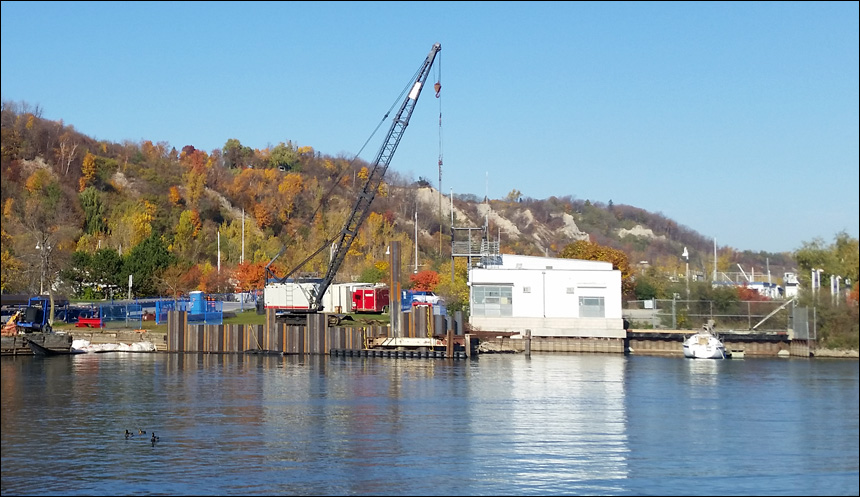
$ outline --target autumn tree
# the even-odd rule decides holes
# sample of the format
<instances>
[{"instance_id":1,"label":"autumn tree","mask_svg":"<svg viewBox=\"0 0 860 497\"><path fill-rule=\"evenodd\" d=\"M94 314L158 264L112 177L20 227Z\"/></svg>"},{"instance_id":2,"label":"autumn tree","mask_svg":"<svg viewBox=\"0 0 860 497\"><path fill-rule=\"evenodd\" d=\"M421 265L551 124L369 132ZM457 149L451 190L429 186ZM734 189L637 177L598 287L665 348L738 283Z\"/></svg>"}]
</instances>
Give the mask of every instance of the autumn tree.
<instances>
[{"instance_id":1,"label":"autumn tree","mask_svg":"<svg viewBox=\"0 0 860 497\"><path fill-rule=\"evenodd\" d=\"M202 274L199 289L207 293L222 293L232 291L232 287L229 282L232 277L232 272L223 267L220 270L208 263L204 263L201 267Z\"/></svg>"},{"instance_id":2,"label":"autumn tree","mask_svg":"<svg viewBox=\"0 0 860 497\"><path fill-rule=\"evenodd\" d=\"M251 291L260 288L264 283L266 262L262 262L251 263L247 262L241 263L236 266L235 276L238 281L235 291L244 292Z\"/></svg>"},{"instance_id":3,"label":"autumn tree","mask_svg":"<svg viewBox=\"0 0 860 497\"><path fill-rule=\"evenodd\" d=\"M559 255L560 257L574 259L611 262L613 269L621 271L622 291L622 295L633 295L634 284L631 271L626 254L620 250L583 240L577 240L564 248Z\"/></svg>"},{"instance_id":4,"label":"autumn tree","mask_svg":"<svg viewBox=\"0 0 860 497\"><path fill-rule=\"evenodd\" d=\"M470 291L467 283L468 279L468 262L466 258L458 257L441 264L439 271L439 281L434 291L436 293L444 299L448 311L463 311L468 313L470 306Z\"/></svg>"},{"instance_id":5,"label":"autumn tree","mask_svg":"<svg viewBox=\"0 0 860 497\"><path fill-rule=\"evenodd\" d=\"M5 294L22 267L22 261L15 257L11 249L11 245L12 237L6 231L4 227L0 227L0 256L0 289Z\"/></svg>"},{"instance_id":6,"label":"autumn tree","mask_svg":"<svg viewBox=\"0 0 860 497\"><path fill-rule=\"evenodd\" d=\"M179 190L177 186L174 185L169 188L168 194L168 199L171 204L175 206L179 206L182 201L182 197Z\"/></svg>"},{"instance_id":7,"label":"autumn tree","mask_svg":"<svg viewBox=\"0 0 860 497\"><path fill-rule=\"evenodd\" d=\"M410 274L409 281L412 289L419 291L435 291L440 281L440 276L436 271L428 270L424 270L417 273Z\"/></svg>"},{"instance_id":8,"label":"autumn tree","mask_svg":"<svg viewBox=\"0 0 860 497\"><path fill-rule=\"evenodd\" d=\"M196 287L196 280L193 287L186 286L186 280L185 276L187 271L183 264L175 264L170 266L162 272L156 278L160 294L173 297L174 299Z\"/></svg>"}]
</instances>

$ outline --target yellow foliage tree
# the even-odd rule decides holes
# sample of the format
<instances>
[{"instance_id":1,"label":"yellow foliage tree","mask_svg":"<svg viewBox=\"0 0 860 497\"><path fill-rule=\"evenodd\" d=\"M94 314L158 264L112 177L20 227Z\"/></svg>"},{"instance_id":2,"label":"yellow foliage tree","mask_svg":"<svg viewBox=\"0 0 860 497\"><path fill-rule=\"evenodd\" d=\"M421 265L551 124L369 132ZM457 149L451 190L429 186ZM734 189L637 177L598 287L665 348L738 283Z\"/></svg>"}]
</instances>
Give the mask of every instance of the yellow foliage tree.
<instances>
[{"instance_id":1,"label":"yellow foliage tree","mask_svg":"<svg viewBox=\"0 0 860 497\"><path fill-rule=\"evenodd\" d=\"M22 267L21 261L13 255L9 248L11 245L11 237L4 229L0 228L0 244L3 247L0 251L0 289L5 291L13 275L17 274Z\"/></svg>"},{"instance_id":2,"label":"yellow foliage tree","mask_svg":"<svg viewBox=\"0 0 860 497\"><path fill-rule=\"evenodd\" d=\"M189 206L196 207L204 191L205 185L205 174L193 169L183 174L186 190L186 198Z\"/></svg>"},{"instance_id":3,"label":"yellow foliage tree","mask_svg":"<svg viewBox=\"0 0 860 497\"><path fill-rule=\"evenodd\" d=\"M287 173L278 185L278 192L281 194L278 199L279 207L279 219L283 222L287 222L294 211L296 197L303 191L304 183L301 175L294 173Z\"/></svg>"},{"instance_id":4,"label":"yellow foliage tree","mask_svg":"<svg viewBox=\"0 0 860 497\"><path fill-rule=\"evenodd\" d=\"M444 299L449 311L469 311L469 299L470 295L468 285L468 268L467 259L462 257L458 257L454 259L454 276L452 281L451 273L451 260L441 265L439 272L440 279L434 291Z\"/></svg>"},{"instance_id":5,"label":"yellow foliage tree","mask_svg":"<svg viewBox=\"0 0 860 497\"><path fill-rule=\"evenodd\" d=\"M45 169L38 169L26 179L25 187L29 193L34 193L39 192L52 181L50 175Z\"/></svg>"},{"instance_id":6,"label":"yellow foliage tree","mask_svg":"<svg viewBox=\"0 0 860 497\"><path fill-rule=\"evenodd\" d=\"M142 241L150 235L152 231L152 226L151 224L154 219L157 208L156 205L148 201L144 200L141 209L137 211L133 217L132 224L133 230L133 241L132 246L136 245Z\"/></svg>"},{"instance_id":7,"label":"yellow foliage tree","mask_svg":"<svg viewBox=\"0 0 860 497\"><path fill-rule=\"evenodd\" d=\"M13 215L14 211L14 199L11 197L6 200L4 204L3 213L4 218L10 219Z\"/></svg>"},{"instance_id":8,"label":"yellow foliage tree","mask_svg":"<svg viewBox=\"0 0 860 497\"><path fill-rule=\"evenodd\" d=\"M83 160L82 167L82 175L79 181L79 191L83 191L92 181L95 177L96 171L96 165L95 156L89 152L87 152Z\"/></svg>"}]
</instances>

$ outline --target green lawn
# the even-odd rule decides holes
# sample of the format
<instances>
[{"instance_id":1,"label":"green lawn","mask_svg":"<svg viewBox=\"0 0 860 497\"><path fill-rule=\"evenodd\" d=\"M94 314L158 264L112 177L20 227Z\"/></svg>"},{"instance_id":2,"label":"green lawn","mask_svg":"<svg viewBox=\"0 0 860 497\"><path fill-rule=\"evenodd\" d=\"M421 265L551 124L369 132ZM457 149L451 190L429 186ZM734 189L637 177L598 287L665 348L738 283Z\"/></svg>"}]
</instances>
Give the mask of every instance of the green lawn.
<instances>
[{"instance_id":1,"label":"green lawn","mask_svg":"<svg viewBox=\"0 0 860 497\"><path fill-rule=\"evenodd\" d=\"M255 309L250 309L243 312L237 312L235 317L228 317L223 319L223 324L265 324L266 320L265 315L257 314ZM373 326L382 325L388 325L390 321L388 314L349 314L357 325L369 325ZM153 333L167 333L167 324L157 324L153 321L146 321L142 323L141 328ZM88 328L77 328L74 323L56 323L53 330L62 330L70 332L76 330L83 332ZM122 330L137 329L138 322L133 323L133 326L126 327L124 323L113 323L109 322L104 330ZM344 324L348 325L350 321L345 321Z\"/></svg>"}]
</instances>

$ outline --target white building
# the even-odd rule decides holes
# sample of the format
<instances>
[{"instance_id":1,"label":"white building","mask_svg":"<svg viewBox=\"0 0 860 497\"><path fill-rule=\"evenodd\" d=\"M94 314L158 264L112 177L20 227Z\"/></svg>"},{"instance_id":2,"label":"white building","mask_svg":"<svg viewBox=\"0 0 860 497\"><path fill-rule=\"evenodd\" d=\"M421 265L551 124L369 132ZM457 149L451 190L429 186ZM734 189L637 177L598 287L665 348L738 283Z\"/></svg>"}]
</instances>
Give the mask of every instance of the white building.
<instances>
[{"instance_id":1,"label":"white building","mask_svg":"<svg viewBox=\"0 0 860 497\"><path fill-rule=\"evenodd\" d=\"M530 331L533 337L593 337L624 338L626 334L622 317L621 272L612 268L611 262L501 254L502 264L470 269L469 275L470 297L470 325L483 331L520 332Z\"/></svg>"}]
</instances>

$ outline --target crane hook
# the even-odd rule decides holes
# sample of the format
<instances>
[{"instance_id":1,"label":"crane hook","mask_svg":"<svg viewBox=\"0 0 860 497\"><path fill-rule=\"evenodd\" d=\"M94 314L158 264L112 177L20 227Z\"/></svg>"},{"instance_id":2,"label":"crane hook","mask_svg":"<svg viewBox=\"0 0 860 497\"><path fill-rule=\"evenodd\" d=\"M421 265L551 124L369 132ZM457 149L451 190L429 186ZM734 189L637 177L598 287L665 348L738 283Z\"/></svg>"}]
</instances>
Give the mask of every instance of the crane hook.
<instances>
[{"instance_id":1,"label":"crane hook","mask_svg":"<svg viewBox=\"0 0 860 497\"><path fill-rule=\"evenodd\" d=\"M440 98L441 83L437 81L434 85L434 88L436 92L436 98Z\"/></svg>"}]
</instances>

